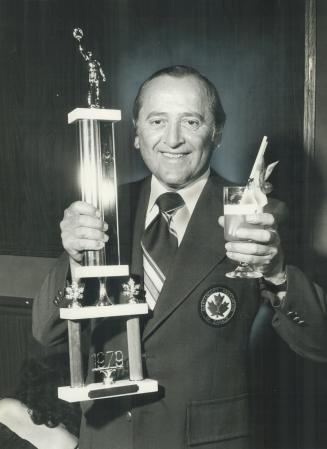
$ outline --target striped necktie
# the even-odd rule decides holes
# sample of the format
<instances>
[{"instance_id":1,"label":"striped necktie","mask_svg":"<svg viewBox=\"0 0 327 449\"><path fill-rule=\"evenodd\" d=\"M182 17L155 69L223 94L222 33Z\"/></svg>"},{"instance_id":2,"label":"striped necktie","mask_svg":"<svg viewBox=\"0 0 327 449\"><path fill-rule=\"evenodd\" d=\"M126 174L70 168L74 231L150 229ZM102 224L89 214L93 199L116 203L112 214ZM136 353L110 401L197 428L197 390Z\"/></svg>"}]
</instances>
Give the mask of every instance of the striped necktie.
<instances>
[{"instance_id":1,"label":"striped necktie","mask_svg":"<svg viewBox=\"0 0 327 449\"><path fill-rule=\"evenodd\" d=\"M146 294L146 299L150 308L153 310L169 270L171 269L174 256L178 247L178 241L176 232L171 228L170 224L173 214L180 208L184 206L184 201L178 193L172 192L166 192L158 197L156 203L159 209L159 213L147 227L144 232L142 237L141 244L143 251L144 275L144 286Z\"/></svg>"}]
</instances>

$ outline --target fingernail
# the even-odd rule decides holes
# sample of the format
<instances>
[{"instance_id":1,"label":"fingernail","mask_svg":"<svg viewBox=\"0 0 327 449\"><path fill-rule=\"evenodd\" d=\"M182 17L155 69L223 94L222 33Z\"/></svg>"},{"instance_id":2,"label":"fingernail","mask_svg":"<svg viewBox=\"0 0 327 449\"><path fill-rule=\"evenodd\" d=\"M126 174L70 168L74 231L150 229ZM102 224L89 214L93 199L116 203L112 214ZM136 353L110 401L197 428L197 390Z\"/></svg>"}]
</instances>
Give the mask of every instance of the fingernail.
<instances>
[{"instance_id":1,"label":"fingernail","mask_svg":"<svg viewBox=\"0 0 327 449\"><path fill-rule=\"evenodd\" d=\"M231 243L226 243L225 248L227 249L225 250L230 250L231 248Z\"/></svg>"},{"instance_id":2,"label":"fingernail","mask_svg":"<svg viewBox=\"0 0 327 449\"><path fill-rule=\"evenodd\" d=\"M247 215L246 217L246 221L249 223L255 224L259 222L258 216L256 215Z\"/></svg>"},{"instance_id":3,"label":"fingernail","mask_svg":"<svg viewBox=\"0 0 327 449\"><path fill-rule=\"evenodd\" d=\"M106 231L108 230L108 224L105 222L103 226L103 230Z\"/></svg>"},{"instance_id":4,"label":"fingernail","mask_svg":"<svg viewBox=\"0 0 327 449\"><path fill-rule=\"evenodd\" d=\"M104 242L107 242L109 239L108 235L105 235L104 238Z\"/></svg>"},{"instance_id":5,"label":"fingernail","mask_svg":"<svg viewBox=\"0 0 327 449\"><path fill-rule=\"evenodd\" d=\"M100 218L101 216L101 212L98 210L96 210L95 214L97 218Z\"/></svg>"}]
</instances>

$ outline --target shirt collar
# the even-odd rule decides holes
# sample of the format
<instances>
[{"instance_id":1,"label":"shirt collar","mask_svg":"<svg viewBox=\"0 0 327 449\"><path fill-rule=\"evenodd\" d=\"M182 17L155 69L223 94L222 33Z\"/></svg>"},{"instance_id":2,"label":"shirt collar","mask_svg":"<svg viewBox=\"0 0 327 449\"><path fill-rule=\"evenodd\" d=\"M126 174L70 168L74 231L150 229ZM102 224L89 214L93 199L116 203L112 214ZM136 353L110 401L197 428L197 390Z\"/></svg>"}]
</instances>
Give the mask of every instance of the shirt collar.
<instances>
[{"instance_id":1,"label":"shirt collar","mask_svg":"<svg viewBox=\"0 0 327 449\"><path fill-rule=\"evenodd\" d=\"M200 195L209 177L210 172L210 168L208 168L205 173L190 184L183 188L175 191L181 195L190 214L191 215L194 209ZM161 194L171 191L161 184L156 177L152 174L151 183L151 191L147 211L150 212L154 206L157 199Z\"/></svg>"}]
</instances>

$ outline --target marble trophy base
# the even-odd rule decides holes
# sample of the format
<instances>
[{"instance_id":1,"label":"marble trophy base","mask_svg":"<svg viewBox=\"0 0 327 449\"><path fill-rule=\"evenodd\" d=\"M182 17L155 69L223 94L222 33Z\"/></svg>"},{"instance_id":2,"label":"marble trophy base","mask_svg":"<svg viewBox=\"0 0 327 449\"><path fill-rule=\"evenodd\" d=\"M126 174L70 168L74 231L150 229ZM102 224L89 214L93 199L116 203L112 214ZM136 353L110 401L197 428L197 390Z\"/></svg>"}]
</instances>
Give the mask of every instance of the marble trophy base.
<instances>
[{"instance_id":1,"label":"marble trophy base","mask_svg":"<svg viewBox=\"0 0 327 449\"><path fill-rule=\"evenodd\" d=\"M156 392L158 389L158 383L156 380L148 379L144 379L139 381L123 380L119 380L109 385L102 383L95 383L80 387L75 387L67 386L58 388L58 396L59 398L68 402L75 402L93 400L114 397L132 395Z\"/></svg>"}]
</instances>

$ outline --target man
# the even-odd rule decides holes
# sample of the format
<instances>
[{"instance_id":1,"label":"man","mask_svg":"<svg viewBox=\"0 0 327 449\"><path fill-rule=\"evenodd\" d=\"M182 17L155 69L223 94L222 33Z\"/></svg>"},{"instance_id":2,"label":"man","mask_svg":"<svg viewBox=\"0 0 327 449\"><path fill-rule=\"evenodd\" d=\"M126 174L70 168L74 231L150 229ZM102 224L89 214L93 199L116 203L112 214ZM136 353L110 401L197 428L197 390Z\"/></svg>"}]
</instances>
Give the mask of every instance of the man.
<instances>
[{"instance_id":1,"label":"man","mask_svg":"<svg viewBox=\"0 0 327 449\"><path fill-rule=\"evenodd\" d=\"M253 421L261 391L261 372L251 370L252 353L264 344L266 331L272 325L283 340L297 353L317 361L327 361L326 297L319 287L310 283L296 267L285 266L274 214L269 212L247 216L248 228L239 230L237 242L225 243L222 226L222 186L227 183L210 169L210 158L220 142L225 116L215 87L193 68L174 66L157 72L142 85L135 101L134 114L136 132L135 143L153 176L131 187L135 209L132 213L133 240L130 260L131 272L144 278L146 298L152 311L150 318L144 321L142 331L144 366L147 377L159 380L159 393L96 401L82 405L84 415L81 428L80 448L159 449L194 447L225 449L264 448L259 424ZM63 246L69 256L71 271L80 264L85 250L102 248L108 239L105 233L107 228L93 206L76 201L65 212L61 225ZM36 338L48 344L55 344L65 337L65 323L58 323L58 313L51 300L64 285L69 269L68 258L64 255L47 278L34 305L33 327ZM100 347L102 351L120 349L124 346L121 328L103 321L94 324L90 337L90 355ZM227 279L224 274L235 264L231 261L255 263L260 266L264 275L264 287L268 313L262 313L264 303L257 280Z\"/></svg>"}]
</instances>

